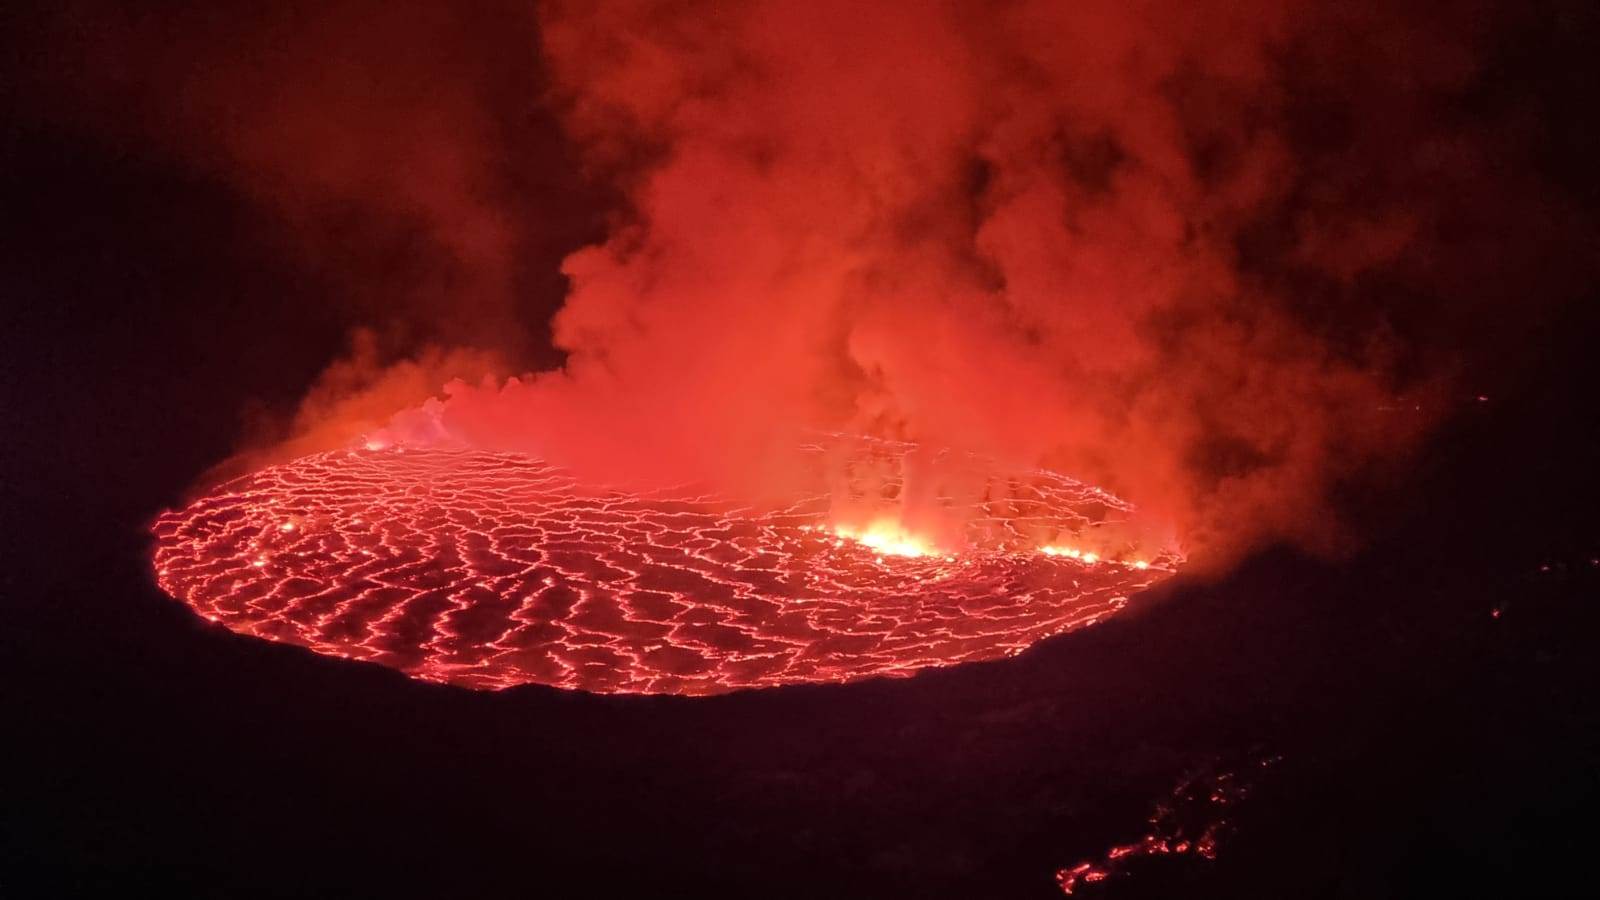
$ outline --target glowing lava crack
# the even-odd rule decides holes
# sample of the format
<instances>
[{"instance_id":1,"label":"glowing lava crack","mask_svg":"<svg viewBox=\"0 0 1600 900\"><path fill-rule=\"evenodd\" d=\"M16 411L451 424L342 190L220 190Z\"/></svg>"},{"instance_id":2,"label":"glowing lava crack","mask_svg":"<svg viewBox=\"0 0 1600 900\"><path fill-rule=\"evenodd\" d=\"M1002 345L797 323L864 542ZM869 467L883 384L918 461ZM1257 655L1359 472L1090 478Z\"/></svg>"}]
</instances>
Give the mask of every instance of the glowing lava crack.
<instances>
[{"instance_id":1,"label":"glowing lava crack","mask_svg":"<svg viewBox=\"0 0 1600 900\"><path fill-rule=\"evenodd\" d=\"M1171 560L1123 564L1028 541L1043 530L1072 535L1108 509L1126 510L1113 496L1044 472L973 504L971 551L933 556L830 527L826 493L761 513L707 496L583 492L566 473L527 456L473 450L404 448L315 454L240 478L154 523L156 573L162 589L235 632L391 666L420 679L493 690L530 682L600 692L704 694L798 682L840 682L1015 654L1037 640L1102 620L1122 607L1129 595L1169 575Z\"/></svg>"}]
</instances>

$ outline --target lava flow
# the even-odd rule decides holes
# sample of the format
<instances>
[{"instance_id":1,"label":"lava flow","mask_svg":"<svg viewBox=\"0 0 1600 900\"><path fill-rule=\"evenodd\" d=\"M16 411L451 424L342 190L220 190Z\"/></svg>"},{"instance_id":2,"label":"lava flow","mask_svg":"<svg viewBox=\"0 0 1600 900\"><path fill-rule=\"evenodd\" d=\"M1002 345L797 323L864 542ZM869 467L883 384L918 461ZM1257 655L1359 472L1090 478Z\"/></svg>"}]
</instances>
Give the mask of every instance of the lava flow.
<instances>
[{"instance_id":1,"label":"lava flow","mask_svg":"<svg viewBox=\"0 0 1600 900\"><path fill-rule=\"evenodd\" d=\"M841 682L1016 654L1037 640L1103 620L1124 606L1129 595L1169 575L1177 558L1111 560L1066 546L1131 508L1104 492L1047 471L989 481L964 511L961 547L947 551L880 520L858 529L834 524L839 498L823 491L771 510L687 490L645 493L584 490L571 474L529 456L474 449L400 446L315 454L234 480L189 506L157 518L154 563L161 588L234 632L304 646L322 654L382 663L420 679L491 690L532 683L599 692L706 694L800 682ZM879 456L903 454L905 446L873 442ZM891 497L901 486L892 478L881 487Z\"/></svg>"},{"instance_id":2,"label":"lava flow","mask_svg":"<svg viewBox=\"0 0 1600 900\"><path fill-rule=\"evenodd\" d=\"M1282 756L1260 756L1238 772L1209 768L1185 778L1156 807L1149 819L1147 832L1136 841L1114 846L1097 859L1084 861L1057 871L1056 881L1062 893L1073 896L1083 886L1097 884L1127 870L1141 860L1190 856L1205 860L1215 860L1222 836L1233 828L1226 815L1253 790L1252 777L1282 761Z\"/></svg>"}]
</instances>

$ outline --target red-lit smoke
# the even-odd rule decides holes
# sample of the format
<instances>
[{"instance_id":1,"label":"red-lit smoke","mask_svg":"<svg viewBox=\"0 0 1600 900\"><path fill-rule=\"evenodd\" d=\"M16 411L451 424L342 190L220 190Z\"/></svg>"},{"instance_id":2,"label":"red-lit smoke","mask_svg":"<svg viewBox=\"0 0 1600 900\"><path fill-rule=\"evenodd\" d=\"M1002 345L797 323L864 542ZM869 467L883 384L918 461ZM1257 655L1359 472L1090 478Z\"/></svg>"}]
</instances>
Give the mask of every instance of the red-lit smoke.
<instances>
[{"instance_id":1,"label":"red-lit smoke","mask_svg":"<svg viewBox=\"0 0 1600 900\"><path fill-rule=\"evenodd\" d=\"M700 476L745 471L798 426L816 426L965 448L1021 463L1046 463L1122 490L1192 541L1235 541L1265 532L1323 536L1315 505L1329 478L1405 446L1421 424L1412 403L1399 416L1382 333L1336 347L1298 317L1294 298L1245 266L1244 232L1274 218L1285 261L1343 281L1408 249L1415 214L1386 204L1280 216L1306 187L1286 130L1281 68L1273 57L1298 39L1293 5L848 3L772 2L735 6L622 3L554 5L542 19L544 46L570 130L597 170L627 185L630 210L605 241L567 257L571 294L555 320L555 340L569 355L565 369L503 388L462 388L432 417L453 435L585 464L615 478L648 462ZM1448 57L1412 67L1424 81L1460 78L1462 61Z\"/></svg>"},{"instance_id":2,"label":"red-lit smoke","mask_svg":"<svg viewBox=\"0 0 1600 900\"><path fill-rule=\"evenodd\" d=\"M301 417L299 449L337 444L404 409L390 432L414 439L441 433L492 449L521 450L608 480L708 477L749 489L784 480L773 464L808 428L910 440L1068 472L1127 496L1191 549L1223 556L1264 536L1324 542L1334 533L1323 499L1334 480L1401 458L1428 422L1432 396L1462 364L1449 350L1465 319L1503 327L1538 257L1542 201L1509 167L1517 137L1484 101L1471 108L1496 20L1494 5L1427 14L1303 2L768 2L569 2L468 12L353 2L219 20L193 9L146 16L62 15L54 39L79 55L61 113L141 136L279 210L310 258L344 271L365 319L429 349L398 367L371 345L334 369ZM550 327L563 367L539 359L516 272L531 248L560 240L562 211L539 207L564 151L614 200L604 238L565 257L570 289ZM413 235L416 253L367 258L349 248L379 243L349 219ZM552 110L569 143L554 152L524 122ZM445 401L414 408L443 379L459 376ZM510 384L480 376L533 368Z\"/></svg>"}]
</instances>

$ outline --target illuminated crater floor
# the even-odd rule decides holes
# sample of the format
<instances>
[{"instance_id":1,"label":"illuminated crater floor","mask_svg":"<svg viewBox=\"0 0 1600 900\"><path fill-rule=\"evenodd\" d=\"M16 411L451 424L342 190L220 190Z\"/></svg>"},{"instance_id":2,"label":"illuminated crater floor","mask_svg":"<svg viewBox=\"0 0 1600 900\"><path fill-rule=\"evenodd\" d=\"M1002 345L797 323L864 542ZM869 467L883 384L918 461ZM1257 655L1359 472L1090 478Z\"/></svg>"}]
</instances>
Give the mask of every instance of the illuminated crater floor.
<instances>
[{"instance_id":1,"label":"illuminated crater floor","mask_svg":"<svg viewBox=\"0 0 1600 900\"><path fill-rule=\"evenodd\" d=\"M259 471L221 486L187 508L162 514L154 524L156 574L162 589L235 632L392 667L420 679L489 690L531 683L598 692L707 694L801 682L842 682L1013 655L1038 640L1103 620L1121 608L1129 595L1170 575L1171 560L1116 562L1040 550L1040 534L1070 537L1128 508L1115 497L1044 471L988 485L969 513L970 548L956 555L901 556L834 534L827 492L761 514L708 496L583 492L566 473L527 456L473 450L404 448L326 452Z\"/></svg>"}]
</instances>

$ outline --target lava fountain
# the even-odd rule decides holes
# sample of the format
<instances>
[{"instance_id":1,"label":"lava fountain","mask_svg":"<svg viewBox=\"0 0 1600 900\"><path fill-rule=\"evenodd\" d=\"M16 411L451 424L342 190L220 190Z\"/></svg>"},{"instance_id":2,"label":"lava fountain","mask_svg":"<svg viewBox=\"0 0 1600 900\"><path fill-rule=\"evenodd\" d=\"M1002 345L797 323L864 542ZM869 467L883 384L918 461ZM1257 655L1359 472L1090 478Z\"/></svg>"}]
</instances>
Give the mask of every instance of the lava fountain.
<instances>
[{"instance_id":1,"label":"lava fountain","mask_svg":"<svg viewBox=\"0 0 1600 900\"><path fill-rule=\"evenodd\" d=\"M1046 470L989 479L957 503L961 533L955 547L939 546L884 517L840 525L844 500L895 500L904 486L899 476L848 478L780 505L759 507L690 488L644 492L587 489L570 473L531 456L469 448L399 446L318 453L240 477L153 523L159 586L206 618L241 634L303 646L321 654L381 663L420 679L485 690L533 683L605 693L709 694L794 683L845 682L1016 654L1041 639L1099 622L1122 608L1130 595L1168 576L1180 560L1176 556L1137 557L1105 540L1132 507L1108 493ZM912 445L857 440L855 473L896 469Z\"/></svg>"}]
</instances>

